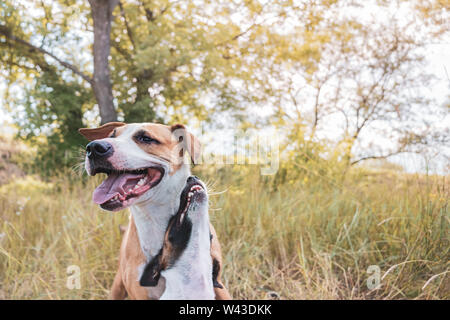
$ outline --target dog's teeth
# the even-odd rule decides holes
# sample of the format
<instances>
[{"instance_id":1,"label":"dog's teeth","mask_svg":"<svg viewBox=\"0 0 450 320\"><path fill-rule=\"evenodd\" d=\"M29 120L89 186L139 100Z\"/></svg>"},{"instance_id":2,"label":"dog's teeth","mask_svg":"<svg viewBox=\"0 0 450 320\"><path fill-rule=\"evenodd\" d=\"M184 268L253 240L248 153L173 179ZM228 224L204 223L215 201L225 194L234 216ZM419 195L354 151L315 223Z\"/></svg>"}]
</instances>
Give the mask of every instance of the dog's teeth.
<instances>
[{"instance_id":1,"label":"dog's teeth","mask_svg":"<svg viewBox=\"0 0 450 320\"><path fill-rule=\"evenodd\" d=\"M203 188L197 185L195 187L194 185L191 189L191 191L195 192L200 190Z\"/></svg>"},{"instance_id":2,"label":"dog's teeth","mask_svg":"<svg viewBox=\"0 0 450 320\"><path fill-rule=\"evenodd\" d=\"M189 192L188 195L190 198L193 194L193 192Z\"/></svg>"},{"instance_id":3,"label":"dog's teeth","mask_svg":"<svg viewBox=\"0 0 450 320\"><path fill-rule=\"evenodd\" d=\"M145 180L143 177L142 180L141 178L137 184L138 186L142 186L145 182Z\"/></svg>"}]
</instances>

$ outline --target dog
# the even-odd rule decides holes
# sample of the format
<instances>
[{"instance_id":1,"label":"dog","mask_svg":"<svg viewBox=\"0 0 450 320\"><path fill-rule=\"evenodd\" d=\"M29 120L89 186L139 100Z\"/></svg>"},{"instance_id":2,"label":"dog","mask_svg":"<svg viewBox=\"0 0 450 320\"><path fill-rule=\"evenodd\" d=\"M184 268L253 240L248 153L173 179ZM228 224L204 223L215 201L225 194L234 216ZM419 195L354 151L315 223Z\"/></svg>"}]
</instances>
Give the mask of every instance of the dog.
<instances>
[{"instance_id":1,"label":"dog","mask_svg":"<svg viewBox=\"0 0 450 320\"><path fill-rule=\"evenodd\" d=\"M191 161L195 166L200 156L200 141L180 124L170 126L153 123L141 123L127 124L120 122L111 122L96 128L82 128L78 131L90 141L86 146L85 169L91 177L99 173L107 173L107 178L94 191L92 200L104 210L117 211L130 207L130 220L121 244L118 269L111 288L110 299L117 299L156 299L181 297L173 293L176 287L176 270L166 269L161 271L157 281L150 286L143 286L149 279L144 271L155 261L165 261L162 256L170 257L177 252L165 249L171 247L167 240L167 236L170 232L171 221L183 204L183 192L189 184L188 180L191 175L189 163L184 162L186 152L190 155ZM213 285L214 298L220 300L232 299L229 293L220 280L222 265L220 244L213 226L209 223L210 251L209 262L201 261L205 264L202 273L211 271L210 277ZM201 202L195 195L197 209L193 210L192 216L197 215L196 211L207 211L207 201ZM186 265L190 260L184 257L190 253L188 246L178 256L181 265ZM201 193L206 194L206 190L198 179L194 179L202 189ZM189 295L193 292L184 291L183 298L197 298ZM205 292L204 298L211 298L210 292ZM194 276L189 273L188 278Z\"/></svg>"}]
</instances>

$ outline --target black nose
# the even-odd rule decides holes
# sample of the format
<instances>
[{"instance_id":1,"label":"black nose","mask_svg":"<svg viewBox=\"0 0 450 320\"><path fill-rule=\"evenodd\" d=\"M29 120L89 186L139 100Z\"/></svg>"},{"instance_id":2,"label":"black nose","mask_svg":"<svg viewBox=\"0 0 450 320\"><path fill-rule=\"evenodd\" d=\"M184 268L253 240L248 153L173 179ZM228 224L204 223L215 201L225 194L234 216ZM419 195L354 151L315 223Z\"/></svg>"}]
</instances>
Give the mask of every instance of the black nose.
<instances>
[{"instance_id":1,"label":"black nose","mask_svg":"<svg viewBox=\"0 0 450 320\"><path fill-rule=\"evenodd\" d=\"M190 176L189 178L188 176L187 182L192 182L196 180L198 180L200 179L196 176Z\"/></svg>"},{"instance_id":2,"label":"black nose","mask_svg":"<svg viewBox=\"0 0 450 320\"><path fill-rule=\"evenodd\" d=\"M91 159L96 158L105 158L108 156L112 154L113 150L112 146L110 143L103 141L91 141L86 147L87 156Z\"/></svg>"}]
</instances>

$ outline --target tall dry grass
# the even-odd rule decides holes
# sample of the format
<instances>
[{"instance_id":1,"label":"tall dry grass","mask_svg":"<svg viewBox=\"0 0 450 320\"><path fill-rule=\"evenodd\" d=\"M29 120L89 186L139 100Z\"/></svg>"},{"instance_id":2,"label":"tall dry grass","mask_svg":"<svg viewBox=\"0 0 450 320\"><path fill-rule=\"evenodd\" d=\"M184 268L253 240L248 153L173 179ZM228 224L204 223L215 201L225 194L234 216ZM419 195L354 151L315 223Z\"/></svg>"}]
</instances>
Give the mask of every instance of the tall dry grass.
<instances>
[{"instance_id":1,"label":"tall dry grass","mask_svg":"<svg viewBox=\"0 0 450 320\"><path fill-rule=\"evenodd\" d=\"M450 295L449 268L449 214L447 204L449 194L448 181L443 177L431 177L378 171L356 170L348 175L345 183L339 184L327 177L306 177L302 180L280 186L275 190L270 178L261 177L256 168L236 167L232 173L225 169L216 189L228 191L213 198L213 207L221 210L211 212L212 219L218 230L225 249L225 278L235 297L255 299L264 298L273 291L284 299L402 299L407 298L430 299L448 299ZM367 289L368 269L371 265L379 266L381 273L381 287L377 290ZM213 174L204 172L204 176L218 176L216 169Z\"/></svg>"},{"instance_id":2,"label":"tall dry grass","mask_svg":"<svg viewBox=\"0 0 450 320\"><path fill-rule=\"evenodd\" d=\"M311 174L278 185L276 178L261 176L256 166L218 167L197 168L195 173L209 184L211 196L211 219L216 228L222 245L224 258L224 281L235 299L262 299L271 298L292 299L450 299L449 266L449 214L447 204L449 193L448 177L411 175L386 171L352 170L343 181L328 177ZM92 190L101 182L101 177L86 179L69 171L45 182L35 176L22 177L0 186L0 299L106 299L116 269L121 236L118 226L127 222L128 212L111 213L100 210L91 200ZM69 290L66 286L69 265L78 265L81 271L81 289ZM381 288L370 291L366 284L369 275L366 271L370 265L378 265L381 271Z\"/></svg>"}]
</instances>

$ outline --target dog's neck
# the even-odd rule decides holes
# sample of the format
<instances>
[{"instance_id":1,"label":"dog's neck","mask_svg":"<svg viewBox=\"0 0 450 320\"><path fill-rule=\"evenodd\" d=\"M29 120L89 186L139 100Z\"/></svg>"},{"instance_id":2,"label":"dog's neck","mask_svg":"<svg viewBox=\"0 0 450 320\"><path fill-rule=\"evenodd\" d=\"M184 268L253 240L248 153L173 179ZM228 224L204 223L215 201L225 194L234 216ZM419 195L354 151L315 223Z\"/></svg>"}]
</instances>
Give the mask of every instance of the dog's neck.
<instances>
[{"instance_id":1,"label":"dog's neck","mask_svg":"<svg viewBox=\"0 0 450 320\"><path fill-rule=\"evenodd\" d=\"M147 205L143 206L139 205L134 205L130 207L131 214L132 213L138 236L141 249L147 260L148 261L152 259L158 252L162 246L165 232L171 216L173 212L169 206L151 206Z\"/></svg>"},{"instance_id":2,"label":"dog's neck","mask_svg":"<svg viewBox=\"0 0 450 320\"><path fill-rule=\"evenodd\" d=\"M156 194L149 200L130 206L130 210L133 216L137 231L141 249L148 261L152 259L159 251L163 244L164 237L170 218L177 212L179 205L181 192L185 184L187 178L191 174L188 165L184 165L171 176L166 179L170 179L166 187Z\"/></svg>"}]
</instances>

